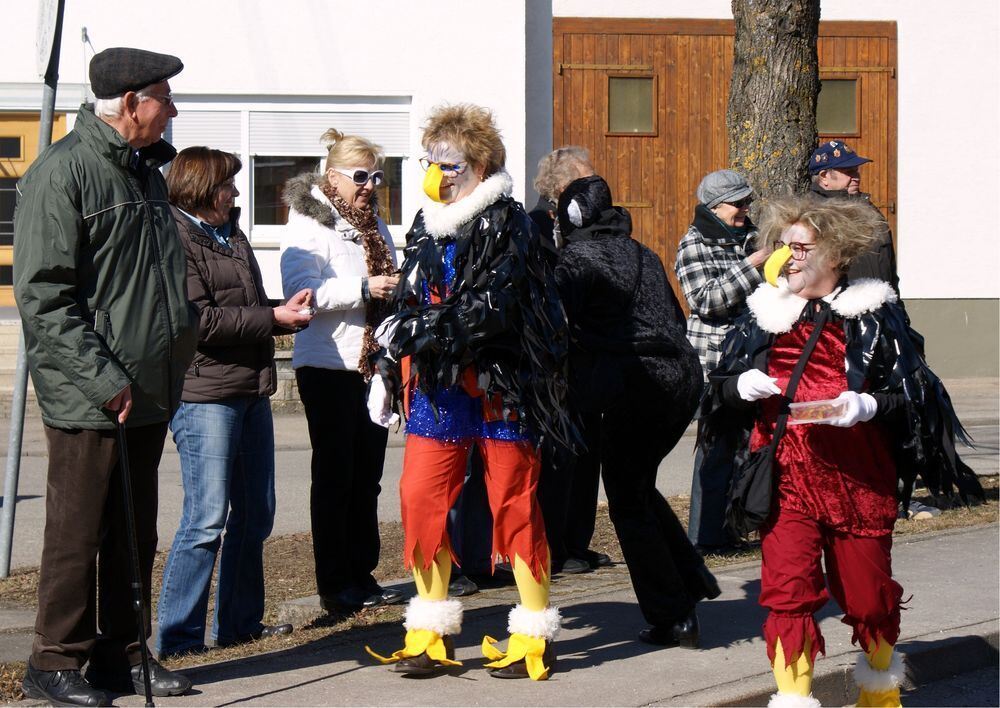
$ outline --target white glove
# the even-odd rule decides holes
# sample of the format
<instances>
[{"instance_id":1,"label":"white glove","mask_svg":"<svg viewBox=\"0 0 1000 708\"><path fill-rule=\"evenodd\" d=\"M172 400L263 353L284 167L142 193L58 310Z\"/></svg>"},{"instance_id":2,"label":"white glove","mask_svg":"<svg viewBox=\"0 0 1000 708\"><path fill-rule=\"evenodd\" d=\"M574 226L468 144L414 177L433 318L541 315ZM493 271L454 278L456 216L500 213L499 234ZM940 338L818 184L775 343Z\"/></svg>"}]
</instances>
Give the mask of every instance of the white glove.
<instances>
[{"instance_id":1,"label":"white glove","mask_svg":"<svg viewBox=\"0 0 1000 708\"><path fill-rule=\"evenodd\" d=\"M372 377L369 387L367 405L372 422L387 428L399 420L399 415L390 410L391 396L385 385L384 377L377 374Z\"/></svg>"},{"instance_id":2,"label":"white glove","mask_svg":"<svg viewBox=\"0 0 1000 708\"><path fill-rule=\"evenodd\" d=\"M826 422L826 424L838 427L853 427L856 423L870 421L877 412L877 402L874 397L866 393L859 394L852 391L844 391L835 400L844 402L844 413L838 418Z\"/></svg>"},{"instance_id":3,"label":"white glove","mask_svg":"<svg viewBox=\"0 0 1000 708\"><path fill-rule=\"evenodd\" d=\"M769 376L765 373L757 369L750 369L739 376L737 383L737 391L742 399L749 402L760 400L782 392L776 384L777 379Z\"/></svg>"}]
</instances>

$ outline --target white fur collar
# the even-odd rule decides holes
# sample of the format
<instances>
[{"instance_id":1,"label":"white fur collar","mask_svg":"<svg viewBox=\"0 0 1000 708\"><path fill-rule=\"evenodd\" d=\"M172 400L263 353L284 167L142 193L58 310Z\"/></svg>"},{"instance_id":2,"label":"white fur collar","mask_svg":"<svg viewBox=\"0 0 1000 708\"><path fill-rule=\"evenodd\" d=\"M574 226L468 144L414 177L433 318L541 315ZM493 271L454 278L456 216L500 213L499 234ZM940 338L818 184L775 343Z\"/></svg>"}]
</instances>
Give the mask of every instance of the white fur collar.
<instances>
[{"instance_id":1,"label":"white fur collar","mask_svg":"<svg viewBox=\"0 0 1000 708\"><path fill-rule=\"evenodd\" d=\"M470 221L478 214L502 196L510 196L513 186L512 179L505 170L501 170L479 184L471 194L460 201L450 204L439 203L428 199L422 209L425 228L430 235L436 238L443 238L454 234L456 230Z\"/></svg>"},{"instance_id":2,"label":"white fur collar","mask_svg":"<svg viewBox=\"0 0 1000 708\"><path fill-rule=\"evenodd\" d=\"M777 287L765 283L759 286L747 299L747 303L759 326L766 331L775 334L788 332L799 318L808 301L788 290L786 278L779 278ZM861 279L852 282L843 290L837 289L822 299L831 303L831 309L843 318L854 318L876 309L887 302L896 302L898 298L895 292L888 283L875 279Z\"/></svg>"}]
</instances>

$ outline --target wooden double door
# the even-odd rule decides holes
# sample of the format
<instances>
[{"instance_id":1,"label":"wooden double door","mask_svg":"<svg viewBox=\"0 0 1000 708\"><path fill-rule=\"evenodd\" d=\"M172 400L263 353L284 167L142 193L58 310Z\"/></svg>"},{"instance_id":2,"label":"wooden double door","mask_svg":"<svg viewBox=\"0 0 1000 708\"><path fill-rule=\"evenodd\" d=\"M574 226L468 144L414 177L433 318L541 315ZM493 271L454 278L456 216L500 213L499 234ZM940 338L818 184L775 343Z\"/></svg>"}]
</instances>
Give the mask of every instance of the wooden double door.
<instances>
[{"instance_id":1,"label":"wooden double door","mask_svg":"<svg viewBox=\"0 0 1000 708\"><path fill-rule=\"evenodd\" d=\"M591 151L597 171L608 180L617 203L630 209L637 238L660 255L672 280L677 245L692 221L697 185L706 173L729 166L726 115L732 65L734 23L724 20L557 18L553 19L553 146L582 145ZM895 229L896 173L896 27L894 22L822 22L818 46L820 74L823 84L818 111L820 140L841 139L873 162L862 168L862 186Z\"/></svg>"}]
</instances>

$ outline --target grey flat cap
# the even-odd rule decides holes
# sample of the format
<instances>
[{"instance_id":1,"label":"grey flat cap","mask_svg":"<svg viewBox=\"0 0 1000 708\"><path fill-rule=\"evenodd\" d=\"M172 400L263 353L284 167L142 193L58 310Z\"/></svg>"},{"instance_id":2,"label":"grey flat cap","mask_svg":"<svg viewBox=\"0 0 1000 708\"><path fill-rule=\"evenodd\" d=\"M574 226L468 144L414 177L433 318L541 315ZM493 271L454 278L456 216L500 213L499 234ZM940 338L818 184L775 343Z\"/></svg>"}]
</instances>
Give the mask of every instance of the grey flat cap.
<instances>
[{"instance_id":1,"label":"grey flat cap","mask_svg":"<svg viewBox=\"0 0 1000 708\"><path fill-rule=\"evenodd\" d=\"M178 57L134 48L115 47L104 50L94 56L89 64L89 73L92 91L97 99L117 98L129 91L138 91L146 87L166 80L178 74L183 68L183 64Z\"/></svg>"},{"instance_id":2,"label":"grey flat cap","mask_svg":"<svg viewBox=\"0 0 1000 708\"><path fill-rule=\"evenodd\" d=\"M697 189L696 196L700 203L712 208L724 202L731 202L738 201L752 193L752 188L743 176L733 170L718 170L707 175L703 178Z\"/></svg>"}]
</instances>

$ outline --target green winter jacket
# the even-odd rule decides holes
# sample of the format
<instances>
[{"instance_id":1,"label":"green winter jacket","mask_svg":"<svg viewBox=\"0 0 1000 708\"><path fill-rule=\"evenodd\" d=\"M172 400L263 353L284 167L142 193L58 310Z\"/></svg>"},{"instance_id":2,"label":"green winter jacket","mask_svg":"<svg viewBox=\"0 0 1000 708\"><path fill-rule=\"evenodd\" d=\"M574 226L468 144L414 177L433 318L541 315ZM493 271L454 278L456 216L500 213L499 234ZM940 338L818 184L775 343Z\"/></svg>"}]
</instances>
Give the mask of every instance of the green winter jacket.
<instances>
[{"instance_id":1,"label":"green winter jacket","mask_svg":"<svg viewBox=\"0 0 1000 708\"><path fill-rule=\"evenodd\" d=\"M179 401L186 370L195 352L197 314L187 301L185 256L168 203L165 181L157 168L175 157L175 150L163 140L139 151L139 158L118 132L85 107L80 109L72 132L43 152L18 185L20 196L15 214L14 290L23 325L28 363L45 424L56 428L113 429L114 417L101 407L130 383L134 404L126 425L134 427L168 421Z\"/></svg>"}]
</instances>

